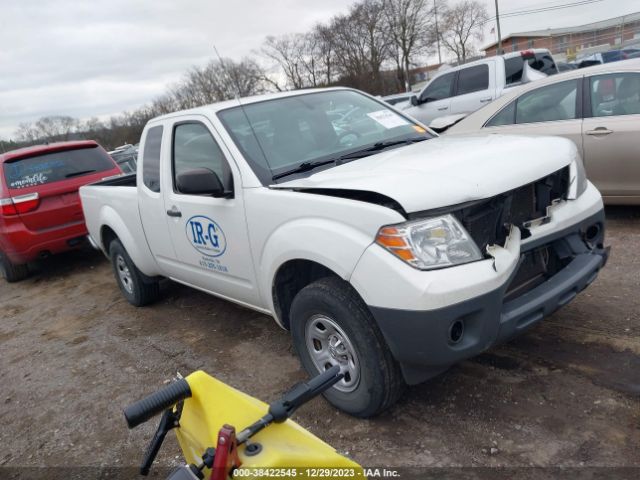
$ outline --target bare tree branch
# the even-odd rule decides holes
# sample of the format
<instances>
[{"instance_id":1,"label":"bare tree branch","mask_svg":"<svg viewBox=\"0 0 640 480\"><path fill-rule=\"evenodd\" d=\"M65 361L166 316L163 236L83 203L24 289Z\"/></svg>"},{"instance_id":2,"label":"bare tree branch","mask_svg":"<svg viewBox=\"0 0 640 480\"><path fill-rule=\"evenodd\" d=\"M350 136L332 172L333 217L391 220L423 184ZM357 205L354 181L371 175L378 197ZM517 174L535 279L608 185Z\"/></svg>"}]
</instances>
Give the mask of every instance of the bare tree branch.
<instances>
[{"instance_id":1,"label":"bare tree branch","mask_svg":"<svg viewBox=\"0 0 640 480\"><path fill-rule=\"evenodd\" d=\"M473 47L472 40L482 40L483 36L483 32L482 27L489 17L485 6L477 0L464 0L443 11L443 15L441 41L445 48L455 54L459 63L465 61L473 51Z\"/></svg>"}]
</instances>

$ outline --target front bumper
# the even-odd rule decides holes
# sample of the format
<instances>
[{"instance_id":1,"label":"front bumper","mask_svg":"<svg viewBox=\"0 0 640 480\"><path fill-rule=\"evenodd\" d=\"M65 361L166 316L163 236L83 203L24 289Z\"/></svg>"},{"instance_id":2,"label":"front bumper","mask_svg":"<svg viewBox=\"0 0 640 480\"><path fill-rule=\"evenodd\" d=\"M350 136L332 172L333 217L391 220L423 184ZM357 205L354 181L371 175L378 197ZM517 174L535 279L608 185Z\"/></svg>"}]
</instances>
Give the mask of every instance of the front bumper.
<instances>
[{"instance_id":1,"label":"front bumper","mask_svg":"<svg viewBox=\"0 0 640 480\"><path fill-rule=\"evenodd\" d=\"M524 242L518 252L519 262L512 268L508 268L506 278L496 273L497 278L503 279L499 286L471 298L426 310L391 308L370 305L370 309L382 332L396 360L400 363L407 383L416 384L438 374L457 362L481 353L493 345L507 340L517 335L568 303L581 291L594 281L599 271L606 263L609 249L604 248L604 211L601 206L599 211L571 226L547 235L532 242ZM561 253L565 260L565 265L543 282L518 296L511 295L507 300L507 292L525 258L525 253L545 245ZM600 227L596 237L585 241L585 231L594 224ZM452 341L452 327L463 325L463 334L457 342Z\"/></svg>"}]
</instances>

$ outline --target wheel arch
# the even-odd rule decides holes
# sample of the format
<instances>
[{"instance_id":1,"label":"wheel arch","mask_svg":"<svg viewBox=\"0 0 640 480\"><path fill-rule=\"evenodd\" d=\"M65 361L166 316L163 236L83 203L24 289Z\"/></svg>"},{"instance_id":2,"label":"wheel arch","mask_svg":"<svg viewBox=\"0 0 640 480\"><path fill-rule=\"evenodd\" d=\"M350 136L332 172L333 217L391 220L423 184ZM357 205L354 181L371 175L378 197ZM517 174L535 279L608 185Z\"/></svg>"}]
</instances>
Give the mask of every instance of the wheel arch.
<instances>
[{"instance_id":1,"label":"wheel arch","mask_svg":"<svg viewBox=\"0 0 640 480\"><path fill-rule=\"evenodd\" d=\"M154 257L149 249L142 227L141 223L132 225L134 232L131 231L128 225L112 207L102 209L100 216L100 241L102 250L109 256L109 245L114 239L118 239L122 244L136 266L141 272L150 277L160 275L159 269ZM133 219L128 219L130 223L136 221Z\"/></svg>"},{"instance_id":2,"label":"wheel arch","mask_svg":"<svg viewBox=\"0 0 640 480\"><path fill-rule=\"evenodd\" d=\"M308 285L319 279L330 276L341 278L336 272L319 262L303 258L297 258L288 260L279 266L274 275L271 290L271 298L276 319L283 328L289 330L290 326L289 310L294 299L298 292Z\"/></svg>"}]
</instances>

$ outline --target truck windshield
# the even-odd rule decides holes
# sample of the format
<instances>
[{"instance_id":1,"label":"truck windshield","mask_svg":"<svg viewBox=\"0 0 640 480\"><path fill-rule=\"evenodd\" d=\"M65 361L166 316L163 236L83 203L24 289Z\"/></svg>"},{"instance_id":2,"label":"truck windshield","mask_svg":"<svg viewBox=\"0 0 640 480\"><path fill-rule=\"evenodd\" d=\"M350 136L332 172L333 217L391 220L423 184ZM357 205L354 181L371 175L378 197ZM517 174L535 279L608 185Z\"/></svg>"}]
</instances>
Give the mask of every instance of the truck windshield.
<instances>
[{"instance_id":1,"label":"truck windshield","mask_svg":"<svg viewBox=\"0 0 640 480\"><path fill-rule=\"evenodd\" d=\"M323 92L305 94L253 103L224 110L218 113L220 119L262 183L267 185L295 170L300 166L331 165L331 160L369 148L372 154L384 148L371 148L377 145L399 146L405 140L432 138L428 132L413 121L388 108L382 103L360 93L348 90L335 90ZM300 168L300 172L311 171L311 168Z\"/></svg>"},{"instance_id":2,"label":"truck windshield","mask_svg":"<svg viewBox=\"0 0 640 480\"><path fill-rule=\"evenodd\" d=\"M69 179L115 168L113 160L101 149L96 146L94 147L53 152L15 160L4 164L4 172L7 185L10 189L20 189Z\"/></svg>"}]
</instances>

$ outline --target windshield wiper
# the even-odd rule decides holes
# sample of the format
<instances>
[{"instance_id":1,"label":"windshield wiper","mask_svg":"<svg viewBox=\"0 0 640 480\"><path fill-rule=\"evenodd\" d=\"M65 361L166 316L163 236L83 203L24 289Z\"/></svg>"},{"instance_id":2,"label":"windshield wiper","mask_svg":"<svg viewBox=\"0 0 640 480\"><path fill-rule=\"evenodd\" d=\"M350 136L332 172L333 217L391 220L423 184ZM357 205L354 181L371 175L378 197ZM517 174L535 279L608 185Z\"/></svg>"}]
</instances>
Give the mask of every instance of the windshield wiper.
<instances>
[{"instance_id":1,"label":"windshield wiper","mask_svg":"<svg viewBox=\"0 0 640 480\"><path fill-rule=\"evenodd\" d=\"M428 139L431 137L415 137L407 139L393 141L377 142L372 146L343 155L337 159L337 164L342 164L346 160L352 160L362 158L374 154L374 153L390 147L401 145L406 145L423 141Z\"/></svg>"},{"instance_id":2,"label":"windshield wiper","mask_svg":"<svg viewBox=\"0 0 640 480\"><path fill-rule=\"evenodd\" d=\"M309 171L321 166L332 163L336 161L335 159L329 159L331 160L326 160L314 162L304 162L298 165L297 167L272 176L272 180L276 180L296 173L300 173Z\"/></svg>"},{"instance_id":3,"label":"windshield wiper","mask_svg":"<svg viewBox=\"0 0 640 480\"><path fill-rule=\"evenodd\" d=\"M346 163L347 160L353 160L365 157L390 147L401 145L406 145L423 141L431 137L414 137L408 139L392 141L377 142L372 146L343 155L333 159L311 162L304 162L292 169L272 176L272 180L276 180L294 174L310 171L318 167L332 163L339 165Z\"/></svg>"},{"instance_id":4,"label":"windshield wiper","mask_svg":"<svg viewBox=\"0 0 640 480\"><path fill-rule=\"evenodd\" d=\"M71 173L65 175L65 178L70 178L76 176L92 173L96 171L95 169L91 169L89 170L79 171Z\"/></svg>"}]
</instances>

